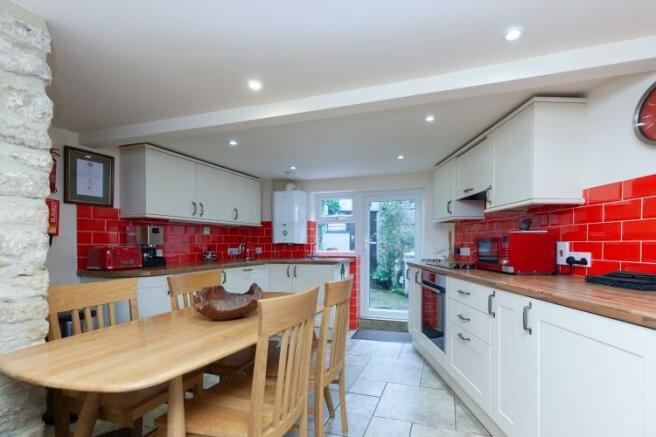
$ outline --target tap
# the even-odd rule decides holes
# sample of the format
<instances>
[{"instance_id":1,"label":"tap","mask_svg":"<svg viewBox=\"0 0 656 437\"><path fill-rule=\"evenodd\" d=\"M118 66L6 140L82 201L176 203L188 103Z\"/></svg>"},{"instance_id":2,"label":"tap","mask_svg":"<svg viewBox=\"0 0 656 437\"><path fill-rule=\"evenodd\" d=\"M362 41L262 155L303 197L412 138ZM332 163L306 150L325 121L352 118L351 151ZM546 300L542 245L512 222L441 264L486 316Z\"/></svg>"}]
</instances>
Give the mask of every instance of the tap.
<instances>
[{"instance_id":1,"label":"tap","mask_svg":"<svg viewBox=\"0 0 656 437\"><path fill-rule=\"evenodd\" d=\"M244 255L245 253L245 246L246 246L245 242L243 242L239 244L238 249L240 255Z\"/></svg>"}]
</instances>

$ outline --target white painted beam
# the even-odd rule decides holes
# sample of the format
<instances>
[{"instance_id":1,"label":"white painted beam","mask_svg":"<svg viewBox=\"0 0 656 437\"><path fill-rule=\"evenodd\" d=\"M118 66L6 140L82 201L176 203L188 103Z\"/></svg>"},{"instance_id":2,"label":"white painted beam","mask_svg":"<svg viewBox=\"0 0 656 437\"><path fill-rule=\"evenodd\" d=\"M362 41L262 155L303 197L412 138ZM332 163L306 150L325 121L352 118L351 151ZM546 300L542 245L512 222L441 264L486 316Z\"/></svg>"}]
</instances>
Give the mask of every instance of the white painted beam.
<instances>
[{"instance_id":1,"label":"white painted beam","mask_svg":"<svg viewBox=\"0 0 656 437\"><path fill-rule=\"evenodd\" d=\"M656 36L627 40L508 62L484 66L416 79L261 105L234 108L220 111L184 116L80 133L80 143L92 146L107 146L154 139L159 135L186 135L267 126L405 106L540 87L656 70Z\"/></svg>"}]
</instances>

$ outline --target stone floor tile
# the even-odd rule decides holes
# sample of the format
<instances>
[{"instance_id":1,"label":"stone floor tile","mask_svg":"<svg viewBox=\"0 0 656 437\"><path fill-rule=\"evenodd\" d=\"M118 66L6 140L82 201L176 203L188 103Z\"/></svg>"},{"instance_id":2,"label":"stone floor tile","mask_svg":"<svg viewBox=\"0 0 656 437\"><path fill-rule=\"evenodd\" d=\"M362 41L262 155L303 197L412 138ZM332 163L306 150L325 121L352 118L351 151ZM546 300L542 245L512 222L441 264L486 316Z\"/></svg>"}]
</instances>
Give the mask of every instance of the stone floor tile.
<instances>
[{"instance_id":1,"label":"stone floor tile","mask_svg":"<svg viewBox=\"0 0 656 437\"><path fill-rule=\"evenodd\" d=\"M348 393L346 397L347 415L349 429L347 434L342 432L340 417L340 408L336 412L336 418L328 420L324 429L329 433L352 437L363 437L372 417L380 398L352 393Z\"/></svg>"},{"instance_id":2,"label":"stone floor tile","mask_svg":"<svg viewBox=\"0 0 656 437\"><path fill-rule=\"evenodd\" d=\"M402 421L377 417L373 417L369 425L365 434L365 437L409 437L412 424L412 422Z\"/></svg>"},{"instance_id":3,"label":"stone floor tile","mask_svg":"<svg viewBox=\"0 0 656 437\"><path fill-rule=\"evenodd\" d=\"M349 391L355 393L379 397L381 396L385 387L386 383L384 382L375 381L358 378L355 382L351 387Z\"/></svg>"},{"instance_id":4,"label":"stone floor tile","mask_svg":"<svg viewBox=\"0 0 656 437\"><path fill-rule=\"evenodd\" d=\"M403 345L400 343L394 343L363 340L359 340L357 344L351 349L351 354L375 356L378 358L385 358L396 359L401 351Z\"/></svg>"},{"instance_id":5,"label":"stone floor tile","mask_svg":"<svg viewBox=\"0 0 656 437\"><path fill-rule=\"evenodd\" d=\"M433 369L430 365L425 365L423 368L421 377L420 386L431 388L446 390L451 390L446 383Z\"/></svg>"},{"instance_id":6,"label":"stone floor tile","mask_svg":"<svg viewBox=\"0 0 656 437\"><path fill-rule=\"evenodd\" d=\"M413 422L410 437L480 437L480 435L470 433L466 432L443 428L437 428L424 425Z\"/></svg>"},{"instance_id":7,"label":"stone floor tile","mask_svg":"<svg viewBox=\"0 0 656 437\"><path fill-rule=\"evenodd\" d=\"M414 422L439 428L455 429L455 418L454 397L452 393L444 390L396 384L387 384L386 388L376 409L374 416Z\"/></svg>"},{"instance_id":8,"label":"stone floor tile","mask_svg":"<svg viewBox=\"0 0 656 437\"><path fill-rule=\"evenodd\" d=\"M423 365L419 363L408 361L402 361L394 359L379 359L374 356L369 362L360 375L360 379L391 383L403 384L419 386Z\"/></svg>"},{"instance_id":9,"label":"stone floor tile","mask_svg":"<svg viewBox=\"0 0 656 437\"><path fill-rule=\"evenodd\" d=\"M399 360L410 361L425 364L425 360L416 350L412 344L403 344L400 352L397 358Z\"/></svg>"},{"instance_id":10,"label":"stone floor tile","mask_svg":"<svg viewBox=\"0 0 656 437\"><path fill-rule=\"evenodd\" d=\"M455 402L456 430L468 432L480 435L490 435L486 428L480 423L473 414L464 404L461 400L456 397Z\"/></svg>"}]
</instances>

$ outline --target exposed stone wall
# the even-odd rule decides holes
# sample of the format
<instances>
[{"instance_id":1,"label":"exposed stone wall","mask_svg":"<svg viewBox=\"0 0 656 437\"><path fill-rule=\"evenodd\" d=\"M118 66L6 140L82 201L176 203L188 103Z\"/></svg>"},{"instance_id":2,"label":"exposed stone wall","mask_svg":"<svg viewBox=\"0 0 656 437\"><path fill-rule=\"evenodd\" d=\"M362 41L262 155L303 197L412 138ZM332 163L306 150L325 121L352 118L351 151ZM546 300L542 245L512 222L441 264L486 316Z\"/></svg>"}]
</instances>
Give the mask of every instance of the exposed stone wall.
<instances>
[{"instance_id":1,"label":"exposed stone wall","mask_svg":"<svg viewBox=\"0 0 656 437\"><path fill-rule=\"evenodd\" d=\"M48 129L52 116L52 103L44 91L52 75L45 58L50 49L50 37L44 21L7 0L0 0L0 354L43 342L48 328L46 320L48 275L45 264L48 247L47 226L47 211L44 200L49 193L48 175L51 163ZM41 435L43 431L41 416L45 408L45 391L41 388L30 386L0 375L0 435Z\"/></svg>"}]
</instances>

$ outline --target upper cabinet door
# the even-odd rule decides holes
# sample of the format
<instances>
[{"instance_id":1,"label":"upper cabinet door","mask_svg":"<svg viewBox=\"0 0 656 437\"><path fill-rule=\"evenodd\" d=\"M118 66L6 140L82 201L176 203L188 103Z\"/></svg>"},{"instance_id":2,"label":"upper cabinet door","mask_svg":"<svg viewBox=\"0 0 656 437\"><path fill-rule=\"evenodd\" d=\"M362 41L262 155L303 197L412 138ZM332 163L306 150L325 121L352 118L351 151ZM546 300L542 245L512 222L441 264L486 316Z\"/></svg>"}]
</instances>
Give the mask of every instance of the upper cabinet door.
<instances>
[{"instance_id":1,"label":"upper cabinet door","mask_svg":"<svg viewBox=\"0 0 656 437\"><path fill-rule=\"evenodd\" d=\"M492 192L488 199L488 207L493 208L498 206L528 200L532 195L533 153L534 147L533 108L528 108L501 126L491 135L494 145L494 180Z\"/></svg>"},{"instance_id":2,"label":"upper cabinet door","mask_svg":"<svg viewBox=\"0 0 656 437\"><path fill-rule=\"evenodd\" d=\"M199 209L198 216L202 219L210 221L219 221L228 223L233 221L233 211L231 190L232 174L223 170L202 164L198 164L197 180L198 192L197 198L199 205Z\"/></svg>"},{"instance_id":3,"label":"upper cabinet door","mask_svg":"<svg viewBox=\"0 0 656 437\"><path fill-rule=\"evenodd\" d=\"M432 219L436 221L451 217L453 212L453 195L455 178L454 167L455 160L450 160L434 170L433 177L433 194Z\"/></svg>"},{"instance_id":4,"label":"upper cabinet door","mask_svg":"<svg viewBox=\"0 0 656 437\"><path fill-rule=\"evenodd\" d=\"M162 216L182 218L198 218L199 212L196 195L197 184L196 171L197 164L193 161L181 158L163 151L149 148L146 155L146 210L144 215L153 216Z\"/></svg>"},{"instance_id":5,"label":"upper cabinet door","mask_svg":"<svg viewBox=\"0 0 656 437\"><path fill-rule=\"evenodd\" d=\"M492 184L492 147L490 139L487 138L472 148L456 159L456 183L455 200L462 199L488 190Z\"/></svg>"},{"instance_id":6,"label":"upper cabinet door","mask_svg":"<svg viewBox=\"0 0 656 437\"><path fill-rule=\"evenodd\" d=\"M244 176L240 176L235 174L231 174L230 194L232 197L232 203L233 209L231 212L233 220L237 223L251 225L261 225L261 182Z\"/></svg>"}]
</instances>

